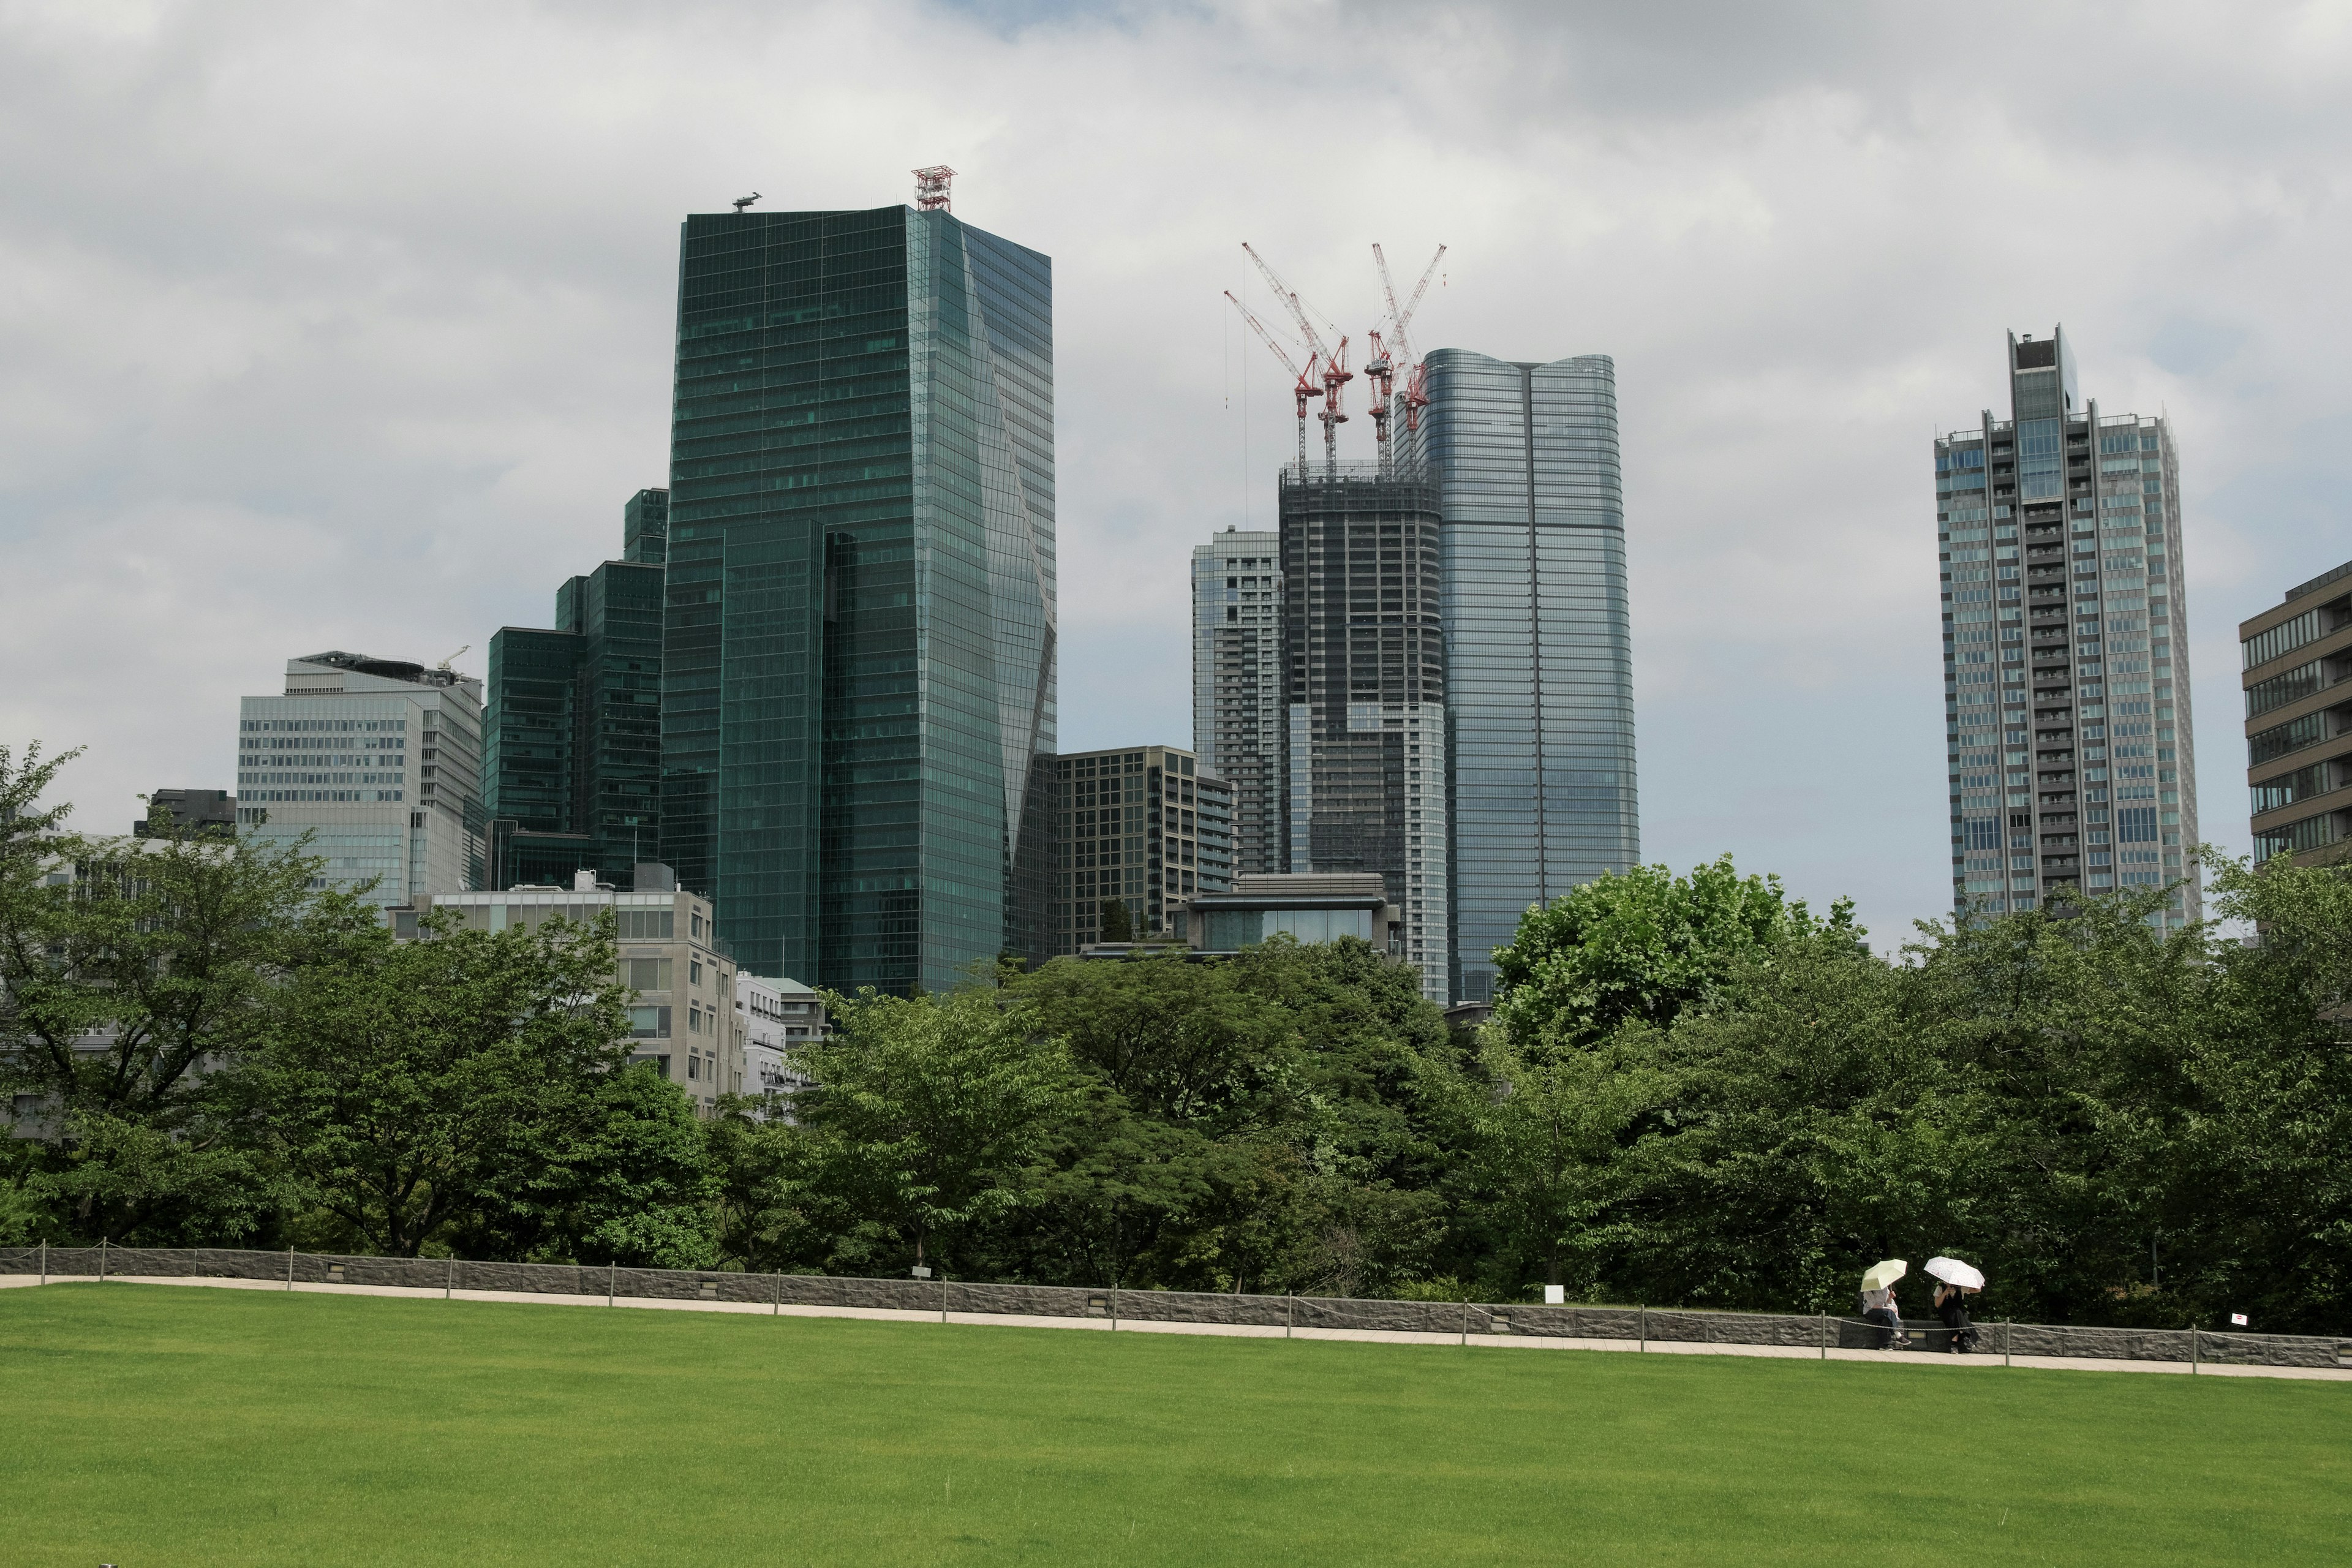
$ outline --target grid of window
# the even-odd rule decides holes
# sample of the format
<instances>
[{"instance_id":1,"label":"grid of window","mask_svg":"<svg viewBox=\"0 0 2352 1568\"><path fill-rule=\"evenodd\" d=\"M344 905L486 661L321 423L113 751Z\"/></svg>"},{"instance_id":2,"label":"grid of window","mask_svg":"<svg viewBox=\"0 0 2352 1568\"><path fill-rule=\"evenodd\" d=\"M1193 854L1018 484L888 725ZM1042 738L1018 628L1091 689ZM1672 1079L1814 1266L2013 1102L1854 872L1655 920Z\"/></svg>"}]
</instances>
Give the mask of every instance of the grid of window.
<instances>
[{"instance_id":1,"label":"grid of window","mask_svg":"<svg viewBox=\"0 0 2352 1568\"><path fill-rule=\"evenodd\" d=\"M682 245L663 679L663 843L684 884L712 889L727 936L749 961L841 989L945 987L1005 948L1042 958L1051 873L1049 756L1055 746L1053 398L1049 260L938 213L891 207L865 212L703 214L687 219Z\"/></svg>"},{"instance_id":2,"label":"grid of window","mask_svg":"<svg viewBox=\"0 0 2352 1568\"><path fill-rule=\"evenodd\" d=\"M1491 950L1511 941L1524 910L1606 872L1622 871L1640 860L1627 580L1612 361L1598 354L1529 365L1444 349L1427 355L1429 397L1417 451L1438 496L1452 762L1449 824L1454 997L1477 1002L1492 995Z\"/></svg>"},{"instance_id":3,"label":"grid of window","mask_svg":"<svg viewBox=\"0 0 2352 1568\"><path fill-rule=\"evenodd\" d=\"M1286 837L1284 824L1286 784L1282 631L1283 584L1276 532L1229 530L1194 550L1192 565L1194 705L1193 742L1202 772L1223 778L1232 787L1234 869L1244 873L1276 873L1286 868Z\"/></svg>"},{"instance_id":4,"label":"grid of window","mask_svg":"<svg viewBox=\"0 0 2352 1568\"><path fill-rule=\"evenodd\" d=\"M1174 911L1196 894L1225 892L1230 889L1230 786L1200 768L1197 758L1175 748L1156 747L1072 754L1055 759L1057 858L1052 915L1055 953L1070 953L1102 938L1102 907L1112 900L1125 905L1130 935L1140 939L1171 931Z\"/></svg>"},{"instance_id":5,"label":"grid of window","mask_svg":"<svg viewBox=\"0 0 2352 1568\"><path fill-rule=\"evenodd\" d=\"M1998 910L2035 907L2054 889L2187 884L2160 921L2168 925L2200 918L2201 901L2184 847L2197 841L2186 654L2171 638L2181 606L2177 468L2164 421L2101 414L2076 395L2072 355L2063 339L2011 339L2011 417L1936 440L1935 458L1945 647L1945 698L1955 905ZM1983 469L1985 495L1962 497L1953 476ZM2119 851L2121 840L2155 847Z\"/></svg>"}]
</instances>

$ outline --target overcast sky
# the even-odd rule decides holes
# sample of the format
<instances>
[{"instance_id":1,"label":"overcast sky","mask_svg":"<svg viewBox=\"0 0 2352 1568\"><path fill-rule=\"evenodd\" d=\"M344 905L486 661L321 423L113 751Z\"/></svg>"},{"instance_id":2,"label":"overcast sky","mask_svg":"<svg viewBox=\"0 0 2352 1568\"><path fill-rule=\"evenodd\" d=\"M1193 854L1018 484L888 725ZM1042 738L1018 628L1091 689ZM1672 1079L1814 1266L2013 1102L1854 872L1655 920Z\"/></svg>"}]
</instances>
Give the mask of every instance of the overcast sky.
<instances>
[{"instance_id":1,"label":"overcast sky","mask_svg":"<svg viewBox=\"0 0 2352 1568\"><path fill-rule=\"evenodd\" d=\"M1229 319L1247 238L1349 331L1374 321L1373 240L1402 268L1451 247L1414 338L1516 359L1615 355L1623 445L1644 858L1682 868L1727 850L1818 902L1849 892L1882 942L1949 904L1930 440L2003 399L2003 333L2065 327L2105 411L2169 412L2180 442L2203 835L2236 853L2248 847L2234 623L2348 556L2352 7L2326 5L1644 4L1023 5L44 4L0 2L0 742L89 748L67 776L85 831L123 831L152 786L233 787L237 698L278 690L286 658L335 647L481 670L499 625L547 625L557 584L616 552L623 500L665 478L677 221L758 190L765 208L870 207L908 198L915 164L953 164L958 216L1055 258L1065 749L1189 740L1186 560L1211 530L1272 520L1272 471L1292 439L1276 367Z\"/></svg>"}]
</instances>

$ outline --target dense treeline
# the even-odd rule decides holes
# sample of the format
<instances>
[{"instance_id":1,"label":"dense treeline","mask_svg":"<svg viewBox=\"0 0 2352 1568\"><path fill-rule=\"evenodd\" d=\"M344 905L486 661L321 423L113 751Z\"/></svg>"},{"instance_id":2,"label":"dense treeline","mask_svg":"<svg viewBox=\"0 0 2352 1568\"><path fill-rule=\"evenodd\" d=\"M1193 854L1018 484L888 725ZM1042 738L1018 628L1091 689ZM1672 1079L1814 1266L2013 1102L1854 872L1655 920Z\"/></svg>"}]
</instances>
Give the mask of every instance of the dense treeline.
<instances>
[{"instance_id":1,"label":"dense treeline","mask_svg":"<svg viewBox=\"0 0 2352 1568\"><path fill-rule=\"evenodd\" d=\"M25 1122L0 1179L0 1239L253 1246L885 1274L920 1263L965 1278L1219 1290L1517 1299L1549 1280L1586 1300L1812 1310L1850 1309L1859 1268L1883 1256L1960 1255L1991 1276L1983 1314L2059 1321L2179 1322L2246 1311L2259 1329L2335 1331L2352 1249L2352 1065L2344 1022L2352 972L2352 870L2210 862L2216 913L2263 933L2259 945L2148 925L2157 893L1934 928L1893 958L1873 954L1843 905L1821 918L1725 860L1679 878L1653 868L1591 884L1530 915L1498 961L1506 998L1486 1028L1451 1032L1404 968L1360 943L1266 943L1233 962L1008 964L949 995L835 997L836 1033L803 1063L816 1081L781 1119L746 1103L698 1122L679 1090L627 1061L609 923L392 942L368 906L310 890L316 863L250 843L79 841L37 808L57 763L0 754L0 1064Z\"/></svg>"}]
</instances>

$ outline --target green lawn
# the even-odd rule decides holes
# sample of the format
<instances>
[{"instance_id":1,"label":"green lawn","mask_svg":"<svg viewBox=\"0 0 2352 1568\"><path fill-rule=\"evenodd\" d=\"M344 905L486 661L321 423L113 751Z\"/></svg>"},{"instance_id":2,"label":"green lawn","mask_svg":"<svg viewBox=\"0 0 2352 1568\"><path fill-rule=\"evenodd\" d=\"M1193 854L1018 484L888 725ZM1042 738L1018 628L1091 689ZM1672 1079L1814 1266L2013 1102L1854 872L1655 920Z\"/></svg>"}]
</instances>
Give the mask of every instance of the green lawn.
<instances>
[{"instance_id":1,"label":"green lawn","mask_svg":"<svg viewBox=\"0 0 2352 1568\"><path fill-rule=\"evenodd\" d=\"M1117 1334L112 1285L0 1291L0 1560L15 1568L225 1564L1741 1564L2344 1563L2352 1547L2352 1385L2242 1379Z\"/></svg>"}]
</instances>

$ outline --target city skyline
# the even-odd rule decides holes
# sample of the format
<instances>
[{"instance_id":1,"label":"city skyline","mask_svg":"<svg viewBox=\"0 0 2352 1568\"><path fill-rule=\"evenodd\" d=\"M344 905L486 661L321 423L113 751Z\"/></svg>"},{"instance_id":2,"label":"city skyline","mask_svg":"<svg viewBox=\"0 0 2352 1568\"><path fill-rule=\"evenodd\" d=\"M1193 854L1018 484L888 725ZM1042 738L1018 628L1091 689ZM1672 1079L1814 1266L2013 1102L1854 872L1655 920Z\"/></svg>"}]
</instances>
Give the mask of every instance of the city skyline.
<instances>
[{"instance_id":1,"label":"city skyline","mask_svg":"<svg viewBox=\"0 0 2352 1568\"><path fill-rule=\"evenodd\" d=\"M955 163L959 214L1056 256L1063 384L1087 390L1062 418L1064 749L1127 744L1185 734L1188 609L1175 594L1190 548L1223 523L1272 523L1272 470L1290 447L1288 398L1221 314L1223 288L1249 293L1234 240L1257 239L1312 300L1360 331L1364 243L1453 246L1415 336L1532 360L1605 350L1617 358L1625 445L1644 858L1684 867L1727 848L1817 902L1853 891L1882 943L1947 908L1937 742L1917 699L1937 668L1924 610L1921 440L1994 395L1983 344L2000 331L2064 320L2114 405L2165 412L2180 434L2209 838L2244 848L2243 821L2212 805L2243 767L2214 742L2225 634L2310 571L2342 498L2307 435L2334 419L2335 321L2306 258L2328 253L2344 219L2326 201L2286 197L2335 161L2336 45L2270 16L2218 34L2188 14L2123 37L2060 17L2051 47L2094 50L2110 74L2048 105L1898 20L1828 32L1800 16L1726 16L1738 71L1640 20L1499 13L1521 66L1582 85L1508 124L1461 98L1484 46L1465 40L1401 68L1427 102L1377 174L1332 179L1339 153L1297 146L1278 171L1212 139L1051 139L1045 115L989 128L950 108L909 125L902 144L866 145L814 105L733 103L662 44L544 19L464 40L462 80L568 47L627 85L607 130L557 110L543 144L509 100L475 94L445 132L497 153L417 174L416 123L372 82L454 86L447 52L370 37L383 71L334 104L289 91L298 71L193 108L163 223L135 232L112 216L79 151L8 197L0 241L31 282L13 357L3 655L44 671L5 710L9 737L93 747L65 776L85 827L119 831L157 784L227 784L219 715L299 651L348 647L479 674L489 627L545 625L547 577L603 556L611 503L659 473L677 214L762 189L765 207L852 207L900 198L915 163ZM961 62L1129 134L1236 110L1242 85L1212 58L1233 21L1144 13L1130 36L1078 14L1048 26L944 17ZM98 58L191 79L249 58L262 34L233 24L100 36L61 21L10 34L27 59ZM61 70L9 108L110 157L141 157L161 133L105 80ZM2067 221L2080 236L2064 259L2017 255L1940 216L1991 190L2021 221ZM1348 39L1304 74L1294 113L1361 91L1368 58ZM2157 108L2168 81L2242 112L2223 137ZM1826 771L1855 714L1890 716L1859 777ZM330 67L358 42L310 22L272 44ZM776 47L757 27L719 74L730 80ZM1728 756L1755 785L1730 797L1708 780ZM171 660L169 700L126 672ZM140 302L131 317L98 306L91 288Z\"/></svg>"}]
</instances>

